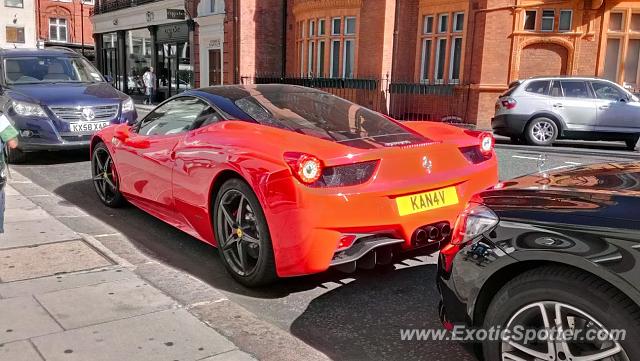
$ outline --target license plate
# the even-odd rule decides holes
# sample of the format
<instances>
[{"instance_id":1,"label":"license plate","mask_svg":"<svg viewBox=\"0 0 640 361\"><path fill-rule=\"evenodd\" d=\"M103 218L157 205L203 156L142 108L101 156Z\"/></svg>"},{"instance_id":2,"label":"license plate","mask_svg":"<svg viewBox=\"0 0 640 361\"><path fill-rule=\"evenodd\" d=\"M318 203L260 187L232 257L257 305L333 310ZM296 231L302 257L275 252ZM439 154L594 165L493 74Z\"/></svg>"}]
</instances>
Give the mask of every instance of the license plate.
<instances>
[{"instance_id":1,"label":"license plate","mask_svg":"<svg viewBox=\"0 0 640 361\"><path fill-rule=\"evenodd\" d=\"M108 126L110 122L80 122L76 123L70 123L70 128L71 132L92 132L100 130Z\"/></svg>"},{"instance_id":2,"label":"license plate","mask_svg":"<svg viewBox=\"0 0 640 361\"><path fill-rule=\"evenodd\" d=\"M448 187L427 192L404 196L396 198L396 202L399 214L402 216L426 211L458 204L459 200L457 194L456 187Z\"/></svg>"}]
</instances>

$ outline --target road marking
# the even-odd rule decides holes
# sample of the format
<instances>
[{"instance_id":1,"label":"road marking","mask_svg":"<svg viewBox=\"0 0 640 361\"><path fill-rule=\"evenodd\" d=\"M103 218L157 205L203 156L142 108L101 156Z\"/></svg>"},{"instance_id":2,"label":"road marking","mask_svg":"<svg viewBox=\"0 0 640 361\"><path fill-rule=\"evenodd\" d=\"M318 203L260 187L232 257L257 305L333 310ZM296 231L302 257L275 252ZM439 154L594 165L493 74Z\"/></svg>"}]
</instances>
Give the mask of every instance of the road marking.
<instances>
[{"instance_id":1,"label":"road marking","mask_svg":"<svg viewBox=\"0 0 640 361\"><path fill-rule=\"evenodd\" d=\"M513 155L512 158L525 159L532 160L536 160L536 161L540 159L537 157L529 157L525 156Z\"/></svg>"}]
</instances>

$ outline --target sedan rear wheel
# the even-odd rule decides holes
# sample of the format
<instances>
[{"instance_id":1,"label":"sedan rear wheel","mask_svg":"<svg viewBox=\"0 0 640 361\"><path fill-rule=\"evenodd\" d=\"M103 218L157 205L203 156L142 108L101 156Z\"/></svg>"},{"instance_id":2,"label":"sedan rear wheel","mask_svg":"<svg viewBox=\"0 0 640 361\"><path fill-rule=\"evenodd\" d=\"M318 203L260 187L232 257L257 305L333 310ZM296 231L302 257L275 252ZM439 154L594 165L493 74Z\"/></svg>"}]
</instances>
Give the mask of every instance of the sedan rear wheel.
<instances>
[{"instance_id":1,"label":"sedan rear wheel","mask_svg":"<svg viewBox=\"0 0 640 361\"><path fill-rule=\"evenodd\" d=\"M503 331L501 340L483 341L483 352L486 360L520 361L571 361L586 360L627 361L640 359L640 346L636 341L640 334L640 311L636 305L617 290L600 279L571 268L557 267L549 267L535 269L524 273L507 283L496 295L489 305L484 322L484 329L498 328ZM517 334L531 335L533 339L525 340ZM620 335L617 330L625 330L624 338Z\"/></svg>"},{"instance_id":2,"label":"sedan rear wheel","mask_svg":"<svg viewBox=\"0 0 640 361\"><path fill-rule=\"evenodd\" d=\"M95 146L91 159L92 169L92 177L95 190L103 204L115 208L124 205L124 198L119 190L119 183L116 168L111 155L107 147L104 143L100 143Z\"/></svg>"},{"instance_id":3,"label":"sedan rear wheel","mask_svg":"<svg viewBox=\"0 0 640 361\"><path fill-rule=\"evenodd\" d=\"M275 265L272 246L268 228L264 214L257 198L249 186L244 182L238 179L231 179L223 184L216 198L214 217L216 237L218 244L218 248L225 266L234 278L246 286L253 287L268 284L276 279Z\"/></svg>"}]
</instances>

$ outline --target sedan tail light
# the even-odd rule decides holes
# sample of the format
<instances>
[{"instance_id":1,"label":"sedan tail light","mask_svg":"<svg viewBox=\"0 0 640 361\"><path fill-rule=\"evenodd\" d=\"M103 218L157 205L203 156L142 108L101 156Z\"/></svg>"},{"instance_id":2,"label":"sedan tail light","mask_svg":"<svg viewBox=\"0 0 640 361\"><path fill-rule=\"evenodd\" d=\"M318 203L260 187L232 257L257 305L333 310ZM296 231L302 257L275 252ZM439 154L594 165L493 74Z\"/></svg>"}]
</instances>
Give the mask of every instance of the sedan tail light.
<instances>
[{"instance_id":1,"label":"sedan tail light","mask_svg":"<svg viewBox=\"0 0 640 361\"><path fill-rule=\"evenodd\" d=\"M495 139L491 133L484 132L479 135L480 143L480 150L485 156L487 155L491 155L494 149L495 145Z\"/></svg>"},{"instance_id":2,"label":"sedan tail light","mask_svg":"<svg viewBox=\"0 0 640 361\"><path fill-rule=\"evenodd\" d=\"M501 105L506 109L510 110L515 108L517 104L517 101L514 99L510 97L506 97L508 98L501 98L500 101Z\"/></svg>"},{"instance_id":3,"label":"sedan tail light","mask_svg":"<svg viewBox=\"0 0 640 361\"><path fill-rule=\"evenodd\" d=\"M473 241L478 239L481 235L493 229L498 224L499 220L498 216L489 208L479 203L474 202L470 202L458 218L455 224L452 234L451 242L442 249L441 253L444 258L445 270L451 272L452 263L455 256L464 246Z\"/></svg>"},{"instance_id":4,"label":"sedan tail light","mask_svg":"<svg viewBox=\"0 0 640 361\"><path fill-rule=\"evenodd\" d=\"M373 175L378 166L379 160L361 162L350 164L327 167L316 157L308 154L300 153L288 152L284 154L285 160L292 170L293 175L304 184L313 187L334 187L349 186L361 184L369 180Z\"/></svg>"},{"instance_id":5,"label":"sedan tail light","mask_svg":"<svg viewBox=\"0 0 640 361\"><path fill-rule=\"evenodd\" d=\"M323 166L321 161L316 157L308 154L287 152L284 155L285 160L292 170L293 175L301 182L308 185L312 184L318 180L322 173Z\"/></svg>"}]
</instances>

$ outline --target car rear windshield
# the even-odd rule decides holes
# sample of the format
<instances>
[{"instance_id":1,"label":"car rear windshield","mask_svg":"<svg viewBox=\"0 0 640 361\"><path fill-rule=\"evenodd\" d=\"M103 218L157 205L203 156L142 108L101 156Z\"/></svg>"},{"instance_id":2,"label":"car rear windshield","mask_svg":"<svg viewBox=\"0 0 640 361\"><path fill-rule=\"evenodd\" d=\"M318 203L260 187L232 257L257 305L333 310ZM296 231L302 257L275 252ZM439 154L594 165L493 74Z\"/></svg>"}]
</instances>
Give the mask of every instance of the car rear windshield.
<instances>
[{"instance_id":1,"label":"car rear windshield","mask_svg":"<svg viewBox=\"0 0 640 361\"><path fill-rule=\"evenodd\" d=\"M380 114L341 98L327 93L316 91L306 92L302 90L295 92L290 91L274 92L257 92L251 96L236 100L235 104L244 112L258 123L283 128L300 133L338 142L362 148L370 148L376 146L393 146L406 145L425 142L425 138L416 134L392 120L388 119Z\"/></svg>"},{"instance_id":2,"label":"car rear windshield","mask_svg":"<svg viewBox=\"0 0 640 361\"><path fill-rule=\"evenodd\" d=\"M101 82L103 79L99 72L86 60L80 57L58 56L37 56L17 57L5 58L3 66L7 84L21 84L54 83L62 82L69 83L78 83Z\"/></svg>"},{"instance_id":3,"label":"car rear windshield","mask_svg":"<svg viewBox=\"0 0 640 361\"><path fill-rule=\"evenodd\" d=\"M514 82L513 81L510 85L509 83L509 89L504 93L500 96L503 97L510 96L520 85L521 83L518 81Z\"/></svg>"}]
</instances>

